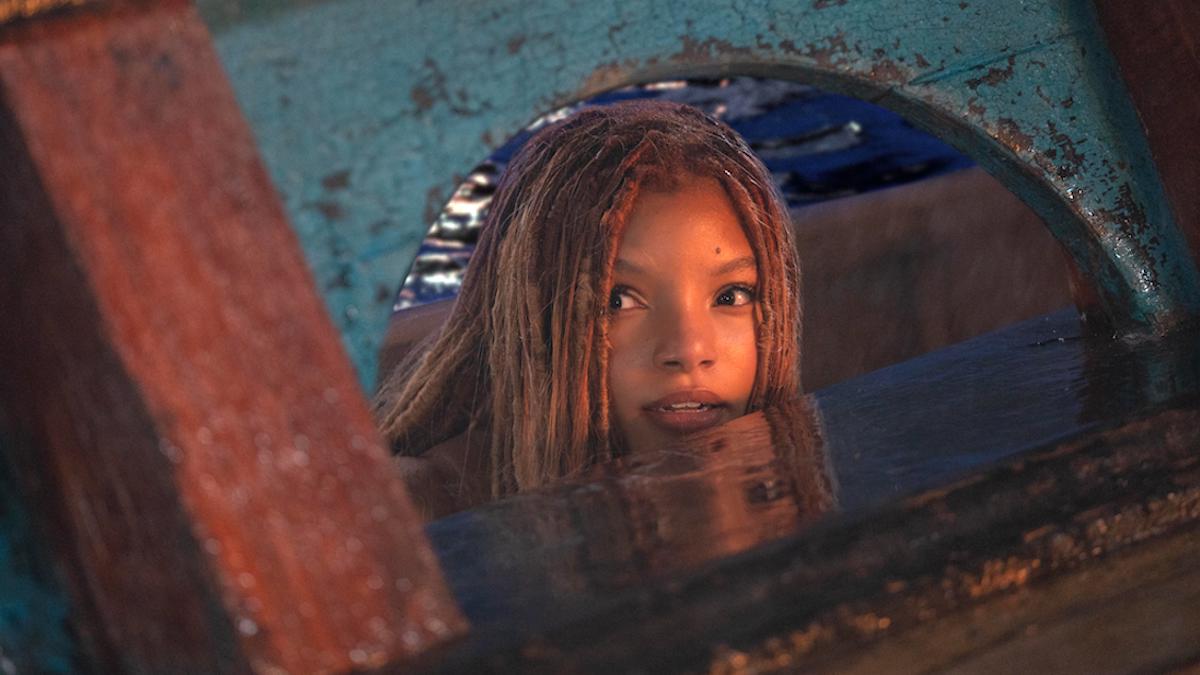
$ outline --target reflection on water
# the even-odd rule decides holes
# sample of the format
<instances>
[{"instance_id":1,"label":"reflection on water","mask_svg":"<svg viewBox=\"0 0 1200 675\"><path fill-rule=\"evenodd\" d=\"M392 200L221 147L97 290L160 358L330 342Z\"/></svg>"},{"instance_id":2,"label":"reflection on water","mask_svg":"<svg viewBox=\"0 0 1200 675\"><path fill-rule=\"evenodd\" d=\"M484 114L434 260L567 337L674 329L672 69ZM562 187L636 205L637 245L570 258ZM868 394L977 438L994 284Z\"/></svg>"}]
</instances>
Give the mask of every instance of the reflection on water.
<instances>
[{"instance_id":1,"label":"reflection on water","mask_svg":"<svg viewBox=\"0 0 1200 675\"><path fill-rule=\"evenodd\" d=\"M1086 338L1074 310L1063 310L823 389L815 394L826 428L826 445L842 485L841 502L846 509L857 510L926 487L933 487L1008 456L1064 438L1100 428L1198 390L1200 359L1195 334L1182 334L1156 341L1128 344L1105 337Z\"/></svg>"},{"instance_id":2,"label":"reflection on water","mask_svg":"<svg viewBox=\"0 0 1200 675\"><path fill-rule=\"evenodd\" d=\"M806 396L779 408L755 413L691 438L687 445L600 466L587 478L540 492L517 496L433 522L427 529L449 581L481 641L500 640L623 605L650 582L683 583L722 561L780 540L803 541L805 531L831 511L842 513L862 531L864 513L895 497L947 483L1028 450L1049 448L1086 432L1112 427L1167 406L1195 400L1200 389L1200 353L1196 332L1138 344L1082 337L1074 311L1066 311L1033 320ZM843 517L820 527L828 535Z\"/></svg>"},{"instance_id":3,"label":"reflection on water","mask_svg":"<svg viewBox=\"0 0 1200 675\"><path fill-rule=\"evenodd\" d=\"M517 496L432 523L427 530L471 622L542 625L557 613L601 600L606 594L653 580L698 570L707 563L798 532L837 504L837 489L823 445L820 417L808 396L774 410L751 414L718 428L694 436L688 444L599 466L587 479L542 492Z\"/></svg>"},{"instance_id":4,"label":"reflection on water","mask_svg":"<svg viewBox=\"0 0 1200 675\"><path fill-rule=\"evenodd\" d=\"M808 399L800 399L780 408L745 416L718 429L696 435L686 445L619 461L597 470L606 477L588 482L584 499L611 499L629 526L628 547L612 547L601 531L596 538L585 537L586 556L597 570L596 561L607 560L619 576L634 567L638 576L695 568L709 560L730 555L796 531L836 505L836 485L822 444L819 418Z\"/></svg>"}]
</instances>

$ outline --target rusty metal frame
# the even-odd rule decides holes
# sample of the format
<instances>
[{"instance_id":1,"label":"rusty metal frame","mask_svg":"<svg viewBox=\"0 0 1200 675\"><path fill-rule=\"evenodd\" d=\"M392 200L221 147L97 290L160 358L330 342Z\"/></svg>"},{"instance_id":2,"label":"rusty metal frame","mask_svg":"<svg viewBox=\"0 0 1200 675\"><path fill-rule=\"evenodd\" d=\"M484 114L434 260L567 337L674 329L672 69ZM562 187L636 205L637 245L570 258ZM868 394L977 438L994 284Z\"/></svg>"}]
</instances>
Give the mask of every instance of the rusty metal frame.
<instances>
[{"instance_id":1,"label":"rusty metal frame","mask_svg":"<svg viewBox=\"0 0 1200 675\"><path fill-rule=\"evenodd\" d=\"M376 0L282 3L242 1L236 11L209 9L217 45L364 385L369 387L392 298L428 226L462 174L538 115L608 89L657 79L740 74L795 79L876 101L960 147L1035 209L1098 290L1100 310L1123 335L1159 334L1200 314L1200 276L1168 206L1144 136L1089 2L1082 0L1043 0L1017 5L943 0L915 6L905 0L791 2L787 1L704 0L678 5L507 0L480 7L475 3L399 3Z\"/></svg>"}]
</instances>

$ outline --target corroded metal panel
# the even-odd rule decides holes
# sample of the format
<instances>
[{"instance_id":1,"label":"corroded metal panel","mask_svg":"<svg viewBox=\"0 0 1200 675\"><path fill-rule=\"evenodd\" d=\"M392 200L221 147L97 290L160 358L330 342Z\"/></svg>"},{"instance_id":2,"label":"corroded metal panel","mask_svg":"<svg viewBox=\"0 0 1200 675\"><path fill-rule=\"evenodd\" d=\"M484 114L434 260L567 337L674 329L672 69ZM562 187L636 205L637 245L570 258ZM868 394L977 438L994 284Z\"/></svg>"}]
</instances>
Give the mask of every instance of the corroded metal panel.
<instances>
[{"instance_id":1,"label":"corroded metal panel","mask_svg":"<svg viewBox=\"0 0 1200 675\"><path fill-rule=\"evenodd\" d=\"M1200 193L1194 188L1200 181L1200 138L1186 131L1192 127L1200 106L1200 51L1195 47L1200 36L1200 4L1186 0L1160 0L1146 4L1104 0L1096 0L1097 12L1108 43L1118 63L1148 137L1150 146L1177 219L1188 238L1194 256L1200 257Z\"/></svg>"},{"instance_id":2,"label":"corroded metal panel","mask_svg":"<svg viewBox=\"0 0 1200 675\"><path fill-rule=\"evenodd\" d=\"M453 189L455 179L540 113L623 84L673 77L745 74L796 79L877 101L947 139L970 154L1038 211L1098 288L1103 311L1127 334L1162 332L1200 311L1200 278L1168 208L1140 126L1099 32L1090 4L1079 0L1044 0L1018 3L882 0L870 2L709 0L679 4L507 0L493 3L344 0L256 12L259 1L200 3L214 18L224 8L216 42L364 384L373 381L375 358L392 298L426 229ZM241 14L256 20L228 23Z\"/></svg>"}]
</instances>

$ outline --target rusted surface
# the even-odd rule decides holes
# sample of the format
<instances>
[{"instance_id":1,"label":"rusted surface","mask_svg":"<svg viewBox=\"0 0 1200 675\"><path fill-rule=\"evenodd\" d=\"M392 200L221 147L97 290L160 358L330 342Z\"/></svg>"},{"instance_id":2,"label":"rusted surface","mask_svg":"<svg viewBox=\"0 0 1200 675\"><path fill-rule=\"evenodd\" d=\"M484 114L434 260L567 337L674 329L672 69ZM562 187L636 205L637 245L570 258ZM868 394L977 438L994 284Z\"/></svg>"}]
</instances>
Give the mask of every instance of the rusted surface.
<instances>
[{"instance_id":1,"label":"rusted surface","mask_svg":"<svg viewBox=\"0 0 1200 675\"><path fill-rule=\"evenodd\" d=\"M377 665L459 626L429 561L299 256L200 30L180 3L114 24L99 17L7 30L0 39L0 147L16 179L1 184L4 325L0 331L6 454L70 596L76 633L97 669L200 670L345 668ZM1073 332L1018 345L1040 374L995 375L1008 361L944 360L942 373L903 366L840 390L876 396L816 410L820 434L782 428L808 418L788 411L740 421L769 426L764 435L736 426L755 448L769 437L772 453L731 456L735 443L631 467L630 477L525 497L430 527L441 549L470 564L450 571L468 614L493 620L463 650L417 665L466 670L594 670L836 664L868 647L1107 563L1114 554L1192 531L1200 515L1195 334L1181 353L1111 343L1066 362L1046 357L1086 341ZM531 113L579 96L590 72L604 72L603 85L665 75L749 72L821 79L882 100L971 148L1045 214L1122 331L1167 330L1193 312L1195 269L1179 263L1176 237L1128 121L1088 22L1067 5L1027 3L1000 22L991 3L895 4L698 3L664 12L649 5L493 6L379 3L375 15L348 1L285 17L355 49L343 53L303 31L279 31L285 49L251 30L237 36L271 64L251 106L269 147L306 154L293 182L285 162L277 174L308 215L299 235L326 251L315 267L339 318L351 324L380 294L367 271L393 260L406 241L385 228L360 239L354 223L381 223L373 196L398 194L410 216L435 199L455 162L519 127ZM857 460L842 474L840 498L867 485L911 487L948 455L977 473L913 499L811 525L833 481L821 478L819 455ZM956 402L932 392L981 374L1048 391L980 386ZM1052 441L1033 454L979 471L1030 437ZM809 448L808 483L778 448ZM332 119L321 117L303 87L331 93ZM881 460L842 436L895 444ZM415 26L426 41L396 39L378 27ZM590 30L513 33L540 21ZM359 17L344 37L329 32L327 18ZM368 105L345 96L347 82L366 82ZM915 413L939 419L941 437L911 423ZM396 183L375 162L393 156L404 166ZM511 45L537 69L493 58ZM478 51L442 38L451 32L480 39ZM1191 645L1174 642L1169 657L1186 664ZM974 448L966 435L1012 435ZM1035 69L1062 74L1029 88ZM306 68L344 62L322 79ZM483 530L489 512L510 527ZM417 20L389 22L386 8ZM663 33L682 19L687 35Z\"/></svg>"},{"instance_id":2,"label":"rusted surface","mask_svg":"<svg viewBox=\"0 0 1200 675\"><path fill-rule=\"evenodd\" d=\"M165 2L143 11L74 14L12 27L0 35L0 152L6 169L0 190L0 289L5 319L0 329L5 462L34 521L35 540L53 562L71 605L70 621L87 666L100 671L198 672L347 670L401 659L465 630L386 452L379 441L362 396L204 31L188 2Z\"/></svg>"},{"instance_id":3,"label":"rusted surface","mask_svg":"<svg viewBox=\"0 0 1200 675\"><path fill-rule=\"evenodd\" d=\"M269 20L224 25L218 44L366 386L374 382L375 359L390 307L377 288L398 285L433 215L453 189L452 176L468 169L539 115L622 84L691 76L716 77L738 74L794 79L879 102L966 151L1038 213L1067 252L1094 295L1087 311L1127 337L1165 334L1200 315L1200 274L1170 211L1144 135L1089 3L1055 0L1019 3L886 0L872 3L706 0L678 5L502 0L483 8L473 3L372 3L368 12L354 2L293 3ZM321 199L321 177L345 169L352 175L337 218L305 206ZM225 0L221 5L261 6L260 0Z\"/></svg>"},{"instance_id":4,"label":"rusted surface","mask_svg":"<svg viewBox=\"0 0 1200 675\"><path fill-rule=\"evenodd\" d=\"M804 273L803 304L805 308L803 378L806 389L811 391L1070 305L1067 266L1071 264L1039 218L998 182L977 167L949 175L792 211L797 247ZM442 326L453 302L442 301L397 312L391 320L380 358L380 372L390 373L402 355ZM1086 295L1086 279L1077 274L1071 278L1078 307L1091 309L1088 317L1094 326L1105 317L1096 307L1095 293Z\"/></svg>"},{"instance_id":5,"label":"rusted surface","mask_svg":"<svg viewBox=\"0 0 1200 675\"><path fill-rule=\"evenodd\" d=\"M1095 4L1109 46L1112 50L1138 112L1176 217L1187 236L1193 256L1200 261L1200 196L1195 188L1200 182L1200 142L1190 130L1200 115L1200 7L1185 0L1165 0L1144 5L1110 0L1097 0Z\"/></svg>"}]
</instances>

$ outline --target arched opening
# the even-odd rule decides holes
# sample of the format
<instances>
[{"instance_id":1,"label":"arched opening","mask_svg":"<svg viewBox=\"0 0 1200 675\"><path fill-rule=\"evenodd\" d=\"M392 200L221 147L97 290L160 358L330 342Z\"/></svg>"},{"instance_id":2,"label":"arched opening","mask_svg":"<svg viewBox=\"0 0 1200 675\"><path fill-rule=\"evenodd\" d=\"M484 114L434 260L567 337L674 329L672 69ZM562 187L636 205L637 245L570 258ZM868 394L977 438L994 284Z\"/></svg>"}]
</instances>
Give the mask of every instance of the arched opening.
<instances>
[{"instance_id":1,"label":"arched opening","mask_svg":"<svg viewBox=\"0 0 1200 675\"><path fill-rule=\"evenodd\" d=\"M34 467L17 504L30 506L48 488L50 509L76 508L71 527L42 531L49 551L62 551L77 585L85 647L100 663L229 665L300 670L378 666L455 627L431 613L442 585L412 570L437 571L381 452L370 453L371 426L240 119L188 3L167 3L164 11L90 6L64 18L77 30L32 30L33 42L4 45L6 84L6 152L25 176L4 204L17 239L41 226L64 265L21 260L24 245L6 248L12 268L32 271L6 280L35 306L8 330L16 379L5 404L37 418L43 446L16 449ZM1138 617L1185 616L1196 575L1173 572L1196 552L1196 334L1150 344L1110 340L1076 349L1078 333L1018 333L987 354L969 352L935 370L907 362L862 391L817 398L824 421L861 455L882 491L916 485L891 473L938 462L963 471L1002 456L973 453L969 436L1000 435L991 448L1035 451L877 512L656 585L648 575L702 558L732 524L751 519L771 538L793 527L786 485L744 474L781 458L756 456L711 490L712 504L741 506L679 528L665 512L704 517L688 496L591 490L525 497L443 526L440 552L469 562L453 580L484 583L459 599L473 614L509 622L432 658L469 671L518 664L536 670L724 669L775 668L880 647L867 663L911 663L924 670L1063 657L1131 670L1197 659L1190 629L1157 636L1154 654L1095 637L1099 623L1133 639L1162 632L1161 622ZM967 113L947 130L974 144L1048 213L1065 208L1060 224L1105 313L1121 331L1164 330L1195 311L1196 274L1182 259L1135 134L1121 133L1121 102L1092 78L1076 89L1060 80L1020 91L1026 68L1085 72L1079 47L1094 55L1085 4L932 3L919 16L906 4L812 3L811 7L703 3L674 9L669 18L688 27L676 53L654 31L664 17L643 8L537 5L543 24L610 28L583 47L607 44L629 62L540 50L539 66L559 55L563 72L506 101L498 126L579 92L648 73L732 67L836 73L830 80L878 94L922 114ZM310 247L334 249L317 274L350 337L367 335L360 271L387 267L388 227L359 217L364 195L389 193L382 156L411 165L420 187L446 181L433 154L388 155L400 138L443 113L464 119L446 126L459 132L493 113L436 77L398 86L426 116L336 100L324 112L368 111L375 126L345 123L319 145L287 136L294 115L262 130L276 153L281 137L317 159L297 166L298 185L319 176L320 193L284 191L294 207L315 215L297 228ZM380 2L365 16L358 1L316 6L318 32L341 9L358 20L348 37L379 57L373 26L416 26L415 59L382 71L439 72L437 44L452 27L481 20L510 55L554 42L555 36L512 35L502 7L467 17L463 6ZM36 173L90 207L120 194L128 210L53 209L28 178ZM62 322L44 308L87 306L102 294L108 321ZM120 185L78 178L76 150L89 151ZM544 622L513 637L507 590ZM1049 125L1064 108L1082 116L1099 149L1081 148L1081 132ZM76 276L80 241L104 264L91 285ZM303 62L264 46L275 75L286 81ZM376 141L383 147L348 168L326 160ZM166 177L177 177L185 195L147 201ZM1033 594L1035 608L1012 620L1013 588ZM142 89L104 113L130 79L163 86ZM61 636L63 605L54 602L42 624ZM175 285L181 266L210 261L198 278ZM605 509L624 518L606 532L588 517ZM447 152L452 165L469 145L493 145L479 133ZM127 255L142 244L167 241L167 255ZM196 100L220 103L216 123L196 113ZM226 335L201 322L233 309ZM282 40L308 51L307 35L281 29ZM163 623L146 594L185 621ZM751 536L714 553L727 556L759 541ZM388 527L361 538L351 533L368 522ZM260 296L261 288L285 289L300 299ZM914 659L898 659L888 627ZM95 345L120 347L122 359L97 354ZM129 26L145 50L126 51ZM215 301L232 286L243 304ZM123 421L130 411L147 410L155 419ZM259 584L278 583L264 608ZM1033 658L1019 639L1043 639ZM578 510L555 509L564 493ZM482 533L487 514L501 529ZM1024 110L1021 94L1043 100ZM185 516L163 526L165 511ZM306 619L329 622L297 630Z\"/></svg>"},{"instance_id":2,"label":"arched opening","mask_svg":"<svg viewBox=\"0 0 1200 675\"><path fill-rule=\"evenodd\" d=\"M1076 264L1083 312L1123 336L1164 333L1200 312L1200 278L1168 210L1143 136L1087 4L1025 4L1019 12L995 3L940 2L916 13L899 0L866 10L851 3L735 6L708 0L662 11L646 5L567 7L551 2L482 9L378 2L364 15L349 3L318 3L278 13L269 32L249 23L218 33L217 42L310 256L316 276L366 388L373 387L380 343L393 305L397 271L409 265L427 228L468 168L540 114L624 86L682 77L717 79L739 75L803 82L877 103L956 146L1005 185L1040 216ZM1065 428L1081 420L1070 392L1067 409L1044 428ZM1060 344L1080 336L1052 332L1030 344ZM937 407L923 399L911 407L924 415ZM987 373L1000 372L1006 355L997 354ZM397 26L421 28L396 41ZM999 433L1010 451L1024 443ZM320 51L296 47L320 41ZM330 34L329 24L351 29Z\"/></svg>"},{"instance_id":3,"label":"arched opening","mask_svg":"<svg viewBox=\"0 0 1200 675\"><path fill-rule=\"evenodd\" d=\"M439 326L461 281L496 183L509 159L534 131L580 107L631 98L658 98L694 104L725 121L746 138L771 172L791 211L804 275L804 384L811 391L1070 305L1065 259L1040 218L968 157L894 113L870 103L790 81L743 77L712 80L673 80L617 89L544 115L506 143L468 174L433 224L396 299L395 311L381 354L380 372L386 374L409 348Z\"/></svg>"},{"instance_id":4,"label":"arched opening","mask_svg":"<svg viewBox=\"0 0 1200 675\"><path fill-rule=\"evenodd\" d=\"M958 146L1033 208L1055 233L1095 291L1094 310L1122 333L1160 333L1200 311L1197 273L1168 211L1133 110L1119 86L1094 18L1084 6L1047 4L1012 12L989 3L947 3L915 13L900 5L864 10L840 3L732 8L720 2L700 2L673 9L669 18L652 7L599 5L580 11L550 4L524 6L521 10L443 11L424 5L374 5L368 18L342 3L320 3L274 17L271 32L249 23L222 30L215 39L308 250L314 270L366 388L372 387L380 339L392 302L397 269L409 265L427 228L458 182L452 178L527 124L533 115L628 84L684 77L719 78L737 74L799 81L877 102ZM420 34L394 40L395 26L421 26ZM330 24L353 28L335 36L317 29ZM470 34L470 50L444 37ZM526 31L522 16L535 17L541 32ZM322 50L303 50L295 45L319 40Z\"/></svg>"}]
</instances>

